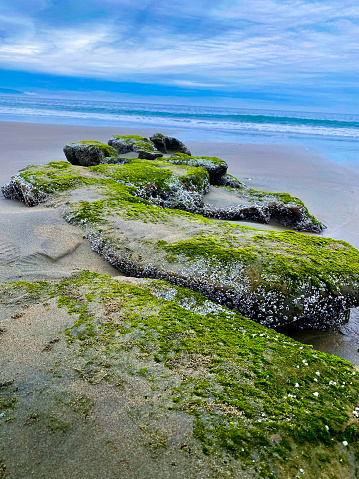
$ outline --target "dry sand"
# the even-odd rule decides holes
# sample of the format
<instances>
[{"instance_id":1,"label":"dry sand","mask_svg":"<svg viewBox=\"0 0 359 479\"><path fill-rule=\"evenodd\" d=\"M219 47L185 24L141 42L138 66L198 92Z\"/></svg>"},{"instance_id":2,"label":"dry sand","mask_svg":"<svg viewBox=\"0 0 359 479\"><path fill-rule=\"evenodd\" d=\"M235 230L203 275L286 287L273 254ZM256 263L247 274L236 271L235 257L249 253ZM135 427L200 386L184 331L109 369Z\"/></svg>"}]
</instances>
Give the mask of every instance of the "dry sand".
<instances>
[{"instance_id":1,"label":"dry sand","mask_svg":"<svg viewBox=\"0 0 359 479\"><path fill-rule=\"evenodd\" d=\"M194 155L218 156L227 161L230 173L254 188L277 192L287 192L302 199L313 214L328 226L324 236L346 240L359 249L359 170L338 165L303 148L290 145L238 144L215 143L215 133L212 142L185 141ZM0 277L2 281L16 278L37 279L63 276L79 269L86 269L110 275L119 275L118 271L111 267L92 251L78 229L67 224L62 218L59 210L39 206L32 209L0 197L0 219L1 223L0 242ZM0 122L0 181L1 185L20 169L30 164L36 164L65 159L61 149L68 142L82 140L98 140L106 143L113 134L132 134L151 135L155 130L143 129L139 130L110 127L96 127ZM296 334L296 338L314 345L319 349L337 354L359 365L359 312L354 310L350 323L341 330L345 334L335 333L326 336L321 333ZM161 130L164 134L179 136L175 131Z\"/></svg>"}]
</instances>

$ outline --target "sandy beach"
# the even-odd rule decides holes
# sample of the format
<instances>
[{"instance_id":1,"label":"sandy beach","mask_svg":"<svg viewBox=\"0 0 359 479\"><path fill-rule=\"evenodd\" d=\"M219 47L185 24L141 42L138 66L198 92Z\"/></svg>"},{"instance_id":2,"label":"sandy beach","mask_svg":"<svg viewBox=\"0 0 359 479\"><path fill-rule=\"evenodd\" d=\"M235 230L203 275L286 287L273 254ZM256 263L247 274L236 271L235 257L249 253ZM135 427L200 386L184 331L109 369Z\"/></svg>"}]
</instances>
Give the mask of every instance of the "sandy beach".
<instances>
[{"instance_id":1,"label":"sandy beach","mask_svg":"<svg viewBox=\"0 0 359 479\"><path fill-rule=\"evenodd\" d=\"M359 172L354 169L338 165L312 153L307 149L290 145L277 145L217 143L214 135L212 142L184 141L194 155L217 156L228 162L228 172L255 189L277 192L287 192L303 200L310 212L327 226L324 236L347 241L359 249L359 225L356 219L359 213ZM3 226L1 234L0 271L2 280L54 278L70 274L81 269L86 269L114 276L120 274L92 250L78 229L68 224L62 219L60 211L55 208L36 207L32 209L18 203L0 197L0 219ZM20 169L30 164L38 164L65 159L62 149L66 143L79 140L96 140L106 143L113 134L139 134L145 136L153 134L156 130L143 129L139 130L110 127L100 127L34 124L28 123L0 122L1 157L0 162L0 183L4 184ZM342 333L295 333L296 338L309 343L320 349L337 354L359 364L358 352L359 336L355 310L350 323L342 328ZM161 129L163 133L178 137L178 131ZM254 222L253 227L263 227Z\"/></svg>"}]
</instances>

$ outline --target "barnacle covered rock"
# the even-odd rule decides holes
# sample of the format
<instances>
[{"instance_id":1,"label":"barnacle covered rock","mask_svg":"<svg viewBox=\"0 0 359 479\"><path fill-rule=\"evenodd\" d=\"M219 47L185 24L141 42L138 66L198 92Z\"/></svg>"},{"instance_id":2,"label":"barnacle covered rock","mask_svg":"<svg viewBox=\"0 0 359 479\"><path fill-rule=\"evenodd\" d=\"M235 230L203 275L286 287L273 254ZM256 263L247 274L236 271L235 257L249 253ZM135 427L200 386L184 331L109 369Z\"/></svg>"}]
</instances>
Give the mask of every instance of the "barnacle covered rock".
<instances>
[{"instance_id":1,"label":"barnacle covered rock","mask_svg":"<svg viewBox=\"0 0 359 479\"><path fill-rule=\"evenodd\" d=\"M303 477L310 479L355 477L359 454L358 404L359 374L347 361L322 353L255 323L195 292L157 280L120 277L115 279L85 271L78 276L60 281L0 283L1 310L0 316L0 392L0 471L3 478L114 478L135 479L231 478L244 479Z\"/></svg>"},{"instance_id":2,"label":"barnacle covered rock","mask_svg":"<svg viewBox=\"0 0 359 479\"><path fill-rule=\"evenodd\" d=\"M124 165L100 165L88 168L76 167L64 162L27 168L16 176L44 195L56 194L70 205L65 215L67 220L84 228L93 248L120 270L130 275L165 279L172 283L193 289L220 303L225 304L266 325L273 326L292 324L302 327L324 328L339 325L348 318L349 307L359 305L359 252L347 243L288 231L282 232L259 230L229 223L210 220L187 211L200 211L209 185L208 172L201 167L165 163L161 160L151 161L135 159ZM80 201L75 191L81 187Z\"/></svg>"}]
</instances>

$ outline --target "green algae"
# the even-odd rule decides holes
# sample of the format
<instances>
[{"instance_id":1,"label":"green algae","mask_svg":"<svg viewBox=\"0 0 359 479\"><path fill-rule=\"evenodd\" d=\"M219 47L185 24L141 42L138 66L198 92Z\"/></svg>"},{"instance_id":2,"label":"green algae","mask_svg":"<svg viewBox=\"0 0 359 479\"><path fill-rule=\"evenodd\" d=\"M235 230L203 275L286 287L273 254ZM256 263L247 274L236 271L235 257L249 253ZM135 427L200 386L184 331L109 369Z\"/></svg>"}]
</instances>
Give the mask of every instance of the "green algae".
<instances>
[{"instance_id":1,"label":"green algae","mask_svg":"<svg viewBox=\"0 0 359 479\"><path fill-rule=\"evenodd\" d=\"M141 150L150 153L159 153L162 157L162 153L157 150L153 142L146 137L142 137L138 135L113 135L111 139L121 141L124 145L133 147L134 151L138 151Z\"/></svg>"},{"instance_id":2,"label":"green algae","mask_svg":"<svg viewBox=\"0 0 359 479\"><path fill-rule=\"evenodd\" d=\"M176 178L185 186L196 191L203 191L206 187L208 180L208 175L206 171L201 168L197 168L185 166L181 169L181 174L177 174L174 167L167 163L160 161L153 161L138 159L134 159L127 164L120 165L104 164L88 167L87 166L86 173L82 167L73 166L65 162L54 162L36 167L30 167L19 172L18 177L34 187L46 193L51 193L77 187L82 185L86 186L98 184L111 186L114 193L114 182L120 182L129 186L142 187L149 185L154 185L159 189L165 191L170 191L171 187L170 182Z\"/></svg>"},{"instance_id":3,"label":"green algae","mask_svg":"<svg viewBox=\"0 0 359 479\"><path fill-rule=\"evenodd\" d=\"M90 168L94 171L98 172L117 181L119 181L139 187L141 187L148 184L155 183L157 187L161 187L167 189L169 189L165 182L172 177L172 173L170 169L159 168L153 165L153 162L146 160L137 160L135 161L131 161L131 163L119 166L115 165L101 165Z\"/></svg>"},{"instance_id":4,"label":"green algae","mask_svg":"<svg viewBox=\"0 0 359 479\"><path fill-rule=\"evenodd\" d=\"M188 165L196 167L201 167L205 169L208 173L211 180L211 184L216 184L219 182L221 185L221 179L225 174L227 170L227 163L223 160L217 157L201 156L190 156L186 154L182 153L176 153L167 159L166 157L166 162L181 165Z\"/></svg>"},{"instance_id":5,"label":"green algae","mask_svg":"<svg viewBox=\"0 0 359 479\"><path fill-rule=\"evenodd\" d=\"M194 262L199 259L208 260L213 268L219 268L239 262L244 265L256 263L256 269L260 274L262 284L284 290L288 293L294 293L305 282L309 281L313 286L326 287L338 292L343 285L355 284L358 280L359 262L359 252L349 244L343 241L334 241L328 238L309 236L290 231L281 232L265 231L242 239L233 234L237 227L233 226L231 234L222 234L216 237L201 235L174 243L168 244L162 242L160 246L166 251L168 260L173 262L185 257L185 262ZM239 232L243 232L242 226Z\"/></svg>"},{"instance_id":6,"label":"green algae","mask_svg":"<svg viewBox=\"0 0 359 479\"><path fill-rule=\"evenodd\" d=\"M213 303L199 294L161 281L147 280L145 285L124 284L88 271L76 278L58 283L42 283L42 298L50 297L57 298L59 307L67 309L74 318L73 325L67 328L64 334L70 347L85 360L93 365L106 358L108 373L114 367L123 352L137 350L143 357L142 365L132 369L132 373L148 380L155 390L164 379L152 374L154 364L162 364L168 371L165 390L161 389L168 399L168 411L175 410L183 411L193 417L193 436L202 443L204 455L218 457L228 455L246 467L254 467L256 477L286 478L292 469L297 472L303 467L308 478L315 479L345 466L351 475L355 453L359 456L358 442L359 434L356 416L352 411L358 406L359 374L347 361L322 353L257 324L226 308ZM6 285L7 289L33 290L32 283ZM61 432L62 425L54 422L55 432ZM85 380L93 381L93 374L80 376ZM100 315L97 304L104 306Z\"/></svg>"},{"instance_id":7,"label":"green algae","mask_svg":"<svg viewBox=\"0 0 359 479\"><path fill-rule=\"evenodd\" d=\"M74 142L67 144L70 146L82 145L87 146L92 146L96 147L100 149L104 155L104 157L116 157L118 156L118 152L116 149L109 145L93 140L84 140L82 141Z\"/></svg>"},{"instance_id":8,"label":"green algae","mask_svg":"<svg viewBox=\"0 0 359 479\"><path fill-rule=\"evenodd\" d=\"M40 191L48 193L59 192L76 187L95 188L98 199L69 204L65 218L72 223L93 228L88 235L95 249L124 271L134 275L149 275L169 280L177 284L194 288L217 301L223 302L255 319L283 324L293 320L312 324L313 317L319 327L323 317L325 324L333 324L346 318L348 308L359 301L356 286L359 280L359 265L358 252L347 243L291 232L272 232L207 220L199 215L184 213L184 209L195 210L192 193L196 193L198 199L208 183L208 172L200 167L169 164L161 160L150 161L136 159L125 165L100 165L86 168L45 165L26 169L19 173L20 178ZM137 220L146 223L163 224L163 232L172 235L175 227L185 239L166 241L128 238L118 231L118 216L127 221ZM177 210L162 208L168 204ZM146 256L152 268L147 269ZM137 251L145 247L144 254Z\"/></svg>"},{"instance_id":9,"label":"green algae","mask_svg":"<svg viewBox=\"0 0 359 479\"><path fill-rule=\"evenodd\" d=\"M116 139L132 140L141 141L145 141L150 142L150 140L144 137L137 135L113 135L113 138Z\"/></svg>"}]
</instances>

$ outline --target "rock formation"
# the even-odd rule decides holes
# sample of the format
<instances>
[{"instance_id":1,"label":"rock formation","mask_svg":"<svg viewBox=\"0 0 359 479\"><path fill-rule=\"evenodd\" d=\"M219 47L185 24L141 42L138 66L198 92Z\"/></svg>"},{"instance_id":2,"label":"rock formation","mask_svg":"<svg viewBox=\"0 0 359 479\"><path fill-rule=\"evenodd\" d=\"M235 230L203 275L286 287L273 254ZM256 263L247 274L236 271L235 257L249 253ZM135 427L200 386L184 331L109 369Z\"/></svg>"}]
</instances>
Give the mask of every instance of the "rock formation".
<instances>
[{"instance_id":1,"label":"rock formation","mask_svg":"<svg viewBox=\"0 0 359 479\"><path fill-rule=\"evenodd\" d=\"M100 165L84 169L62 162L25 169L3 191L8 196L16 196L18 192L17 183L27 184L27 198L32 188L39 195L57 195L57 201L65 201L70 205L66 214L67 220L84 228L93 248L119 269L129 275L159 278L196 290L216 301L239 311L246 316L269 326L292 324L302 327L324 328L340 324L347 319L350 307L358 305L359 253L346 243L325 238L305 236L291 231L279 232L249 228L229 223L214 221L184 211L199 211L209 184L207 172L201 167L135 159L124 165ZM76 191L80 187L82 200L78 203Z\"/></svg>"},{"instance_id":2,"label":"rock formation","mask_svg":"<svg viewBox=\"0 0 359 479\"><path fill-rule=\"evenodd\" d=\"M111 157L115 159L119 156L117 150L105 144L95 141L80 141L67 144L63 150L67 159L70 163L74 165L89 166L94 166L99 164L103 162L104 158L108 158Z\"/></svg>"},{"instance_id":3,"label":"rock formation","mask_svg":"<svg viewBox=\"0 0 359 479\"><path fill-rule=\"evenodd\" d=\"M0 337L0 410L0 475L5 478L73 478L144 479L223 478L244 479L303 477L313 479L321 477L354 478L359 456L358 408L359 374L347 361L319 352L244 318L239 314L215 303L192 291L176 287L163 281L128 278L113 279L87 272L73 278L54 282L18 282L1 284Z\"/></svg>"},{"instance_id":4,"label":"rock formation","mask_svg":"<svg viewBox=\"0 0 359 479\"><path fill-rule=\"evenodd\" d=\"M177 139L173 137L169 137L164 135L160 133L155 133L150 139L155 145L158 150L165 154L170 153L176 152L191 155L190 150L186 147L184 143Z\"/></svg>"},{"instance_id":5,"label":"rock formation","mask_svg":"<svg viewBox=\"0 0 359 479\"><path fill-rule=\"evenodd\" d=\"M121 154L125 154L131 152L138 152L138 158L143 159L153 160L163 156L161 152L157 150L153 142L146 138L136 135L115 135L109 140L108 144L117 150Z\"/></svg>"},{"instance_id":6,"label":"rock formation","mask_svg":"<svg viewBox=\"0 0 359 479\"><path fill-rule=\"evenodd\" d=\"M359 454L359 373L347 361L316 351L268 328L281 325L316 328L336 327L348 318L349 307L359 306L359 252L346 242L289 231L268 231L206 218L243 218L266 222L274 219L295 228L319 232L324 227L298 199L287 194L255 191L227 173L227 164L217 157L194 157L182 152L165 159L121 158L112 147L95 142L80 142L67 145L64 151L70 162L56 162L24 168L1 189L5 197L23 201L33 207L40 203L59 209L67 221L80 227L95 251L127 276L112 278L87 271L55 281L0 283L0 478L73 478L144 479L222 478L245 479L276 478L356 478ZM142 146L133 139L116 143L122 154L132 151L154 155L169 144Z\"/></svg>"}]
</instances>

